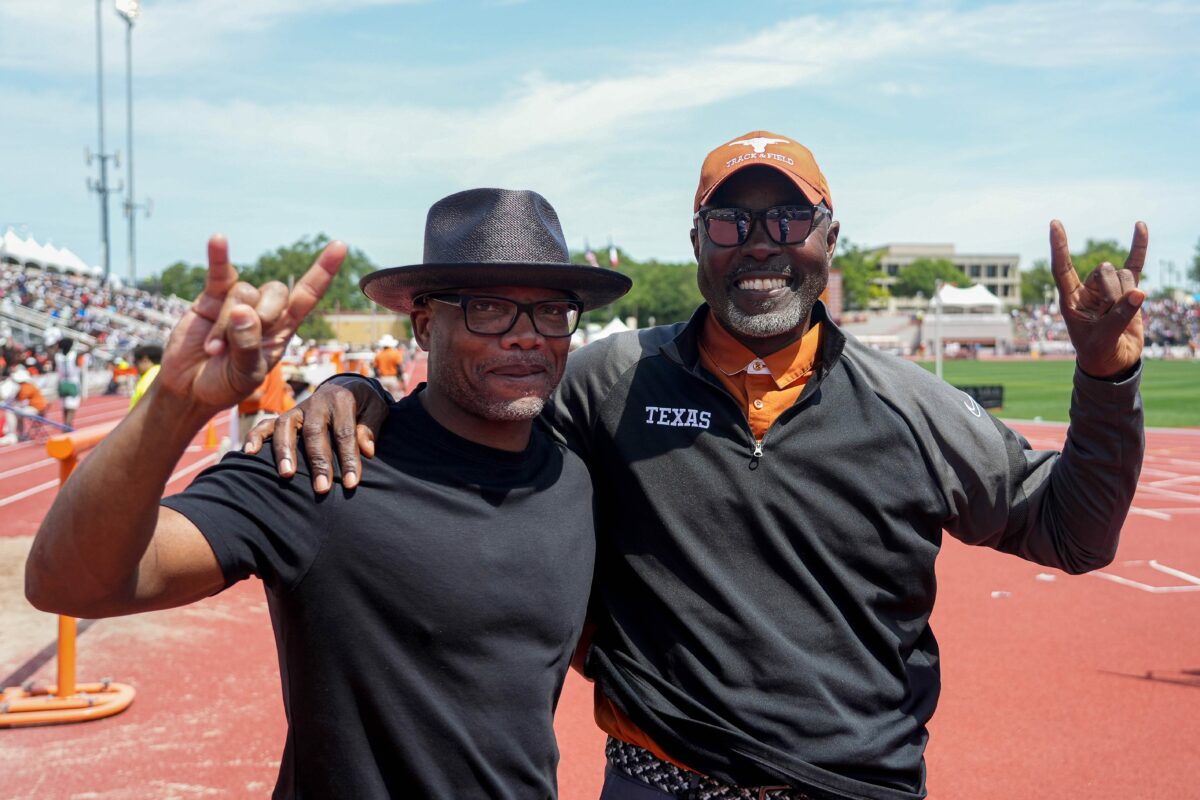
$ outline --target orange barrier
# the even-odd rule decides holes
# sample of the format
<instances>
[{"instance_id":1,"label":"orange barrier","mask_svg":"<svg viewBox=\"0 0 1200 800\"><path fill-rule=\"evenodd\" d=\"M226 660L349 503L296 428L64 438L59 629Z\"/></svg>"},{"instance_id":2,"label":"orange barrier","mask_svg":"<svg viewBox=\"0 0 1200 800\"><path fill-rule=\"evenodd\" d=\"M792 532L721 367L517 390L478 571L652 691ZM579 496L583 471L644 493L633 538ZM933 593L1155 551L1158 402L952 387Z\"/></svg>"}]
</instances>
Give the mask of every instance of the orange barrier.
<instances>
[{"instance_id":1,"label":"orange barrier","mask_svg":"<svg viewBox=\"0 0 1200 800\"><path fill-rule=\"evenodd\" d=\"M104 679L100 682L76 684L75 668L76 618L60 615L57 658L58 681L55 686L38 687L30 683L20 687L6 687L0 697L0 727L70 723L102 718L116 714L128 707L134 698L135 690L130 686ZM82 453L94 447L118 424L119 420L51 437L47 444L48 454L60 461L60 485L66 482Z\"/></svg>"}]
</instances>

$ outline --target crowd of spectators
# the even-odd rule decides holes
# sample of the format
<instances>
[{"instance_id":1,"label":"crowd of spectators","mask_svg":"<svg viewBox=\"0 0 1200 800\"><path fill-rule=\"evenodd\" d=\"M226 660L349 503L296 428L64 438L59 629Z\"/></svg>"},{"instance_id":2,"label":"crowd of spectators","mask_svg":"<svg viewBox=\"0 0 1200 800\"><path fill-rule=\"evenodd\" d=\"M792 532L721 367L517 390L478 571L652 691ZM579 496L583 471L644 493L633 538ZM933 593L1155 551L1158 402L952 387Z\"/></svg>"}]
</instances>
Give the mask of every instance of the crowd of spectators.
<instances>
[{"instance_id":1,"label":"crowd of spectators","mask_svg":"<svg viewBox=\"0 0 1200 800\"><path fill-rule=\"evenodd\" d=\"M105 285L97 278L31 270L5 262L0 268L0 309L19 306L47 315L51 320L51 326L61 330L61 335L69 335L71 331L85 334L97 340L97 350L112 357L125 353L137 344L148 341L163 341L171 327L187 308L187 302L173 297L164 297L134 288ZM30 342L52 348L54 342Z\"/></svg>"},{"instance_id":2,"label":"crowd of spectators","mask_svg":"<svg viewBox=\"0 0 1200 800\"><path fill-rule=\"evenodd\" d=\"M1146 300L1143 306L1146 350L1148 357L1197 356L1200 345L1200 303L1184 303L1170 299ZM1056 303L1012 310L1015 336L1019 349L1036 349L1052 351L1070 347L1066 326Z\"/></svg>"}]
</instances>

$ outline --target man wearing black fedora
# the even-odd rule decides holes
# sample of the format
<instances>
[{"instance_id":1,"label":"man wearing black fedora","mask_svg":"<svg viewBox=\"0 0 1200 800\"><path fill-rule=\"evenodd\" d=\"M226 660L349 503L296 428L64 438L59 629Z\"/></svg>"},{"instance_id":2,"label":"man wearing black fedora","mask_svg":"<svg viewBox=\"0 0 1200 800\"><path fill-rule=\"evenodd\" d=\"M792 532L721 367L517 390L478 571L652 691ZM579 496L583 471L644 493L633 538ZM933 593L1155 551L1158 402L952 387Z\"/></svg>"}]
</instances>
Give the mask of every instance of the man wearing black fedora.
<instances>
[{"instance_id":1,"label":"man wearing black fedora","mask_svg":"<svg viewBox=\"0 0 1200 800\"><path fill-rule=\"evenodd\" d=\"M613 271L571 265L555 210L538 194L480 188L443 198L428 212L423 263L373 272L361 281L365 294L390 309L411 314L415 338L429 353L429 384L385 410L370 476L334 475L335 491L317 494L309 481L279 481L276 467L310 477L315 474L300 450L286 466L267 455L230 454L180 494L162 499L165 482L186 447L211 416L253 391L299 324L321 297L345 255L345 245L332 242L291 293L277 282L256 288L237 281L222 237L210 241L208 285L170 336L158 378L144 399L83 463L57 497L34 541L26 568L26 596L42 610L93 618L178 606L203 598L254 574L264 582L278 646L288 730L275 797L554 798L558 752L552 726L554 708L584 619L594 559L591 481L581 458L532 425L563 373L570 339L583 311L612 301L629 290L629 279ZM120 495L142 512L131 516L107 514L111 497Z\"/></svg>"}]
</instances>

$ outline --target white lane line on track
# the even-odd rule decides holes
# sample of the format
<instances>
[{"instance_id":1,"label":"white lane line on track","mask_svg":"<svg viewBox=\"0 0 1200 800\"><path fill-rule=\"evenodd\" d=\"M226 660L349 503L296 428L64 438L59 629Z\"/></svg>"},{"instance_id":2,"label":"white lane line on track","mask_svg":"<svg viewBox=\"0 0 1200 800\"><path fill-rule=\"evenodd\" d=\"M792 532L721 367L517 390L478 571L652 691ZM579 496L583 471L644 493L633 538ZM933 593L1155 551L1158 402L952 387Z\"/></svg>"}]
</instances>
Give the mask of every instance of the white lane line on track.
<instances>
[{"instance_id":1,"label":"white lane line on track","mask_svg":"<svg viewBox=\"0 0 1200 800\"><path fill-rule=\"evenodd\" d=\"M1183 593L1200 591L1200 585L1172 586L1163 587L1150 585L1103 572L1092 572L1087 574L1115 583L1133 588L1149 593L1156 594Z\"/></svg>"},{"instance_id":2,"label":"white lane line on track","mask_svg":"<svg viewBox=\"0 0 1200 800\"><path fill-rule=\"evenodd\" d=\"M1185 572L1168 566L1154 559L1147 562L1150 567L1158 571L1172 576L1188 582L1194 585L1200 586L1200 577Z\"/></svg>"},{"instance_id":3,"label":"white lane line on track","mask_svg":"<svg viewBox=\"0 0 1200 800\"><path fill-rule=\"evenodd\" d=\"M1143 509L1132 505L1129 510L1130 514L1145 516L1161 520L1168 521L1172 521L1172 515L1159 510L1147 509Z\"/></svg>"},{"instance_id":4,"label":"white lane line on track","mask_svg":"<svg viewBox=\"0 0 1200 800\"><path fill-rule=\"evenodd\" d=\"M46 458L18 467L0 472L0 479L2 479L25 473L26 471L55 463L56 459L52 458Z\"/></svg>"},{"instance_id":5,"label":"white lane line on track","mask_svg":"<svg viewBox=\"0 0 1200 800\"><path fill-rule=\"evenodd\" d=\"M19 467L0 472L0 480L17 475L21 475L31 470L55 464L58 459L50 458L46 458ZM205 448L201 445L189 445L186 450L187 453L192 453L200 451Z\"/></svg>"},{"instance_id":6,"label":"white lane line on track","mask_svg":"<svg viewBox=\"0 0 1200 800\"><path fill-rule=\"evenodd\" d=\"M1159 497L1166 497L1178 500L1200 502L1200 495L1182 492L1161 488L1152 484L1147 485L1139 485L1136 492Z\"/></svg>"},{"instance_id":7,"label":"white lane line on track","mask_svg":"<svg viewBox=\"0 0 1200 800\"><path fill-rule=\"evenodd\" d=\"M1155 586L1101 571L1095 571L1087 574L1122 585L1128 586L1148 593L1159 594L1178 593L1200 591L1200 577L1163 564L1155 559L1146 561L1138 560L1124 562L1125 565L1132 566L1145 565L1154 570L1186 582L1189 585Z\"/></svg>"},{"instance_id":8,"label":"white lane line on track","mask_svg":"<svg viewBox=\"0 0 1200 800\"><path fill-rule=\"evenodd\" d=\"M219 451L215 451L199 459L194 463L173 473L167 481L168 485L192 473L203 469L218 460L220 455Z\"/></svg>"},{"instance_id":9,"label":"white lane line on track","mask_svg":"<svg viewBox=\"0 0 1200 800\"><path fill-rule=\"evenodd\" d=\"M0 507L3 507L44 491L60 486L59 480L55 479L7 497L0 499ZM192 473L201 470L216 460L220 452L213 452L188 466L173 473L167 481L168 485Z\"/></svg>"},{"instance_id":10,"label":"white lane line on track","mask_svg":"<svg viewBox=\"0 0 1200 800\"><path fill-rule=\"evenodd\" d=\"M1171 457L1147 456L1147 461L1164 462L1169 465L1187 467L1193 470L1200 470L1200 461Z\"/></svg>"},{"instance_id":11,"label":"white lane line on track","mask_svg":"<svg viewBox=\"0 0 1200 800\"><path fill-rule=\"evenodd\" d=\"M1171 471L1153 467L1151 466L1143 465L1141 476L1142 480L1148 477L1158 477L1168 479L1174 479L1182 477L1191 477L1182 474L1176 471Z\"/></svg>"},{"instance_id":12,"label":"white lane line on track","mask_svg":"<svg viewBox=\"0 0 1200 800\"><path fill-rule=\"evenodd\" d=\"M1149 482L1147 484L1157 487L1169 486L1182 483L1200 483L1200 475L1182 475Z\"/></svg>"},{"instance_id":13,"label":"white lane line on track","mask_svg":"<svg viewBox=\"0 0 1200 800\"><path fill-rule=\"evenodd\" d=\"M58 478L39 485L10 496L0 499L0 507L6 506L12 503L17 502L28 497L46 490L57 487L60 484Z\"/></svg>"}]
</instances>

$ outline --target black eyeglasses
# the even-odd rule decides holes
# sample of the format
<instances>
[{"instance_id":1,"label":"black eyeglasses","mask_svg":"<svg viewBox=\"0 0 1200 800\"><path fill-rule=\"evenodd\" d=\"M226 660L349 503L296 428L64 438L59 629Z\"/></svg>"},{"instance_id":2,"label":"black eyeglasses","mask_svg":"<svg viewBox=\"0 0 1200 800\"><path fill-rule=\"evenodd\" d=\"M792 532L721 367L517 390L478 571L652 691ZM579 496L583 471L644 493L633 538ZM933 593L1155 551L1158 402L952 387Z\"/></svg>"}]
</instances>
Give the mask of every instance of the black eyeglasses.
<instances>
[{"instance_id":1,"label":"black eyeglasses","mask_svg":"<svg viewBox=\"0 0 1200 800\"><path fill-rule=\"evenodd\" d=\"M542 300L529 303L520 303L502 297L448 294L426 294L417 299L418 304L430 300L460 307L464 313L464 320L468 331L480 335L502 335L508 333L514 326L520 313L527 313L537 333L548 338L562 338L571 336L578 328L583 308L580 302L569 299Z\"/></svg>"},{"instance_id":2,"label":"black eyeglasses","mask_svg":"<svg viewBox=\"0 0 1200 800\"><path fill-rule=\"evenodd\" d=\"M823 210L821 206L793 206L781 205L755 211L741 208L703 208L694 215L694 222L702 222L709 240L718 246L729 247L744 245L756 220L762 222L770 239L779 245L797 245L804 242L813 229L818 213Z\"/></svg>"}]
</instances>

